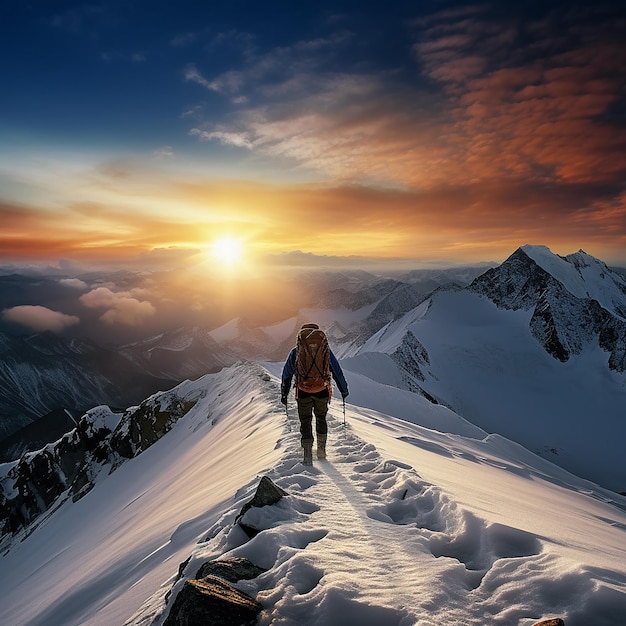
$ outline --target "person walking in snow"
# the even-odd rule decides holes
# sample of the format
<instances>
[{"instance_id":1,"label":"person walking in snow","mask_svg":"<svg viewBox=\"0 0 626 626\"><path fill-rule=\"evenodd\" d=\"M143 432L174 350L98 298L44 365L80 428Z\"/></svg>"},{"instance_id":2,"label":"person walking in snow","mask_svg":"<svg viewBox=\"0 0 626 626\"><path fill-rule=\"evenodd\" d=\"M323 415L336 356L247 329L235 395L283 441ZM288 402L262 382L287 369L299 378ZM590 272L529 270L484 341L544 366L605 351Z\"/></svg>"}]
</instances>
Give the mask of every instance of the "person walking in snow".
<instances>
[{"instance_id":1,"label":"person walking in snow","mask_svg":"<svg viewBox=\"0 0 626 626\"><path fill-rule=\"evenodd\" d=\"M283 367L281 387L281 402L286 405L293 378L295 377L295 394L300 422L301 444L304 450L304 465L312 465L312 449L314 440L312 426L313 413L315 416L315 427L317 438L317 453L318 459L326 458L327 424L326 417L331 397L332 389L331 377L335 382L344 400L349 394L347 383L340 365L329 347L326 335L317 324L304 324L298 333L296 345L291 351Z\"/></svg>"}]
</instances>

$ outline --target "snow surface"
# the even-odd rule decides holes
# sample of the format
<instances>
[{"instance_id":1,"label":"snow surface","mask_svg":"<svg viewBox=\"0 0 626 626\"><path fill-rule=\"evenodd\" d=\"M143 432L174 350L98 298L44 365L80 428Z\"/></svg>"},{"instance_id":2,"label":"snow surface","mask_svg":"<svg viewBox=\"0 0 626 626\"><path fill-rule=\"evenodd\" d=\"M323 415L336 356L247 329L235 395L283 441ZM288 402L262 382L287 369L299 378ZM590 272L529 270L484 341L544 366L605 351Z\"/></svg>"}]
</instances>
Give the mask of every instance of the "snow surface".
<instances>
[{"instance_id":1,"label":"snow surface","mask_svg":"<svg viewBox=\"0 0 626 626\"><path fill-rule=\"evenodd\" d=\"M278 399L280 364L244 364L184 384L203 399L150 449L110 474L102 473L94 489L75 504L68 502L25 540L4 547L0 563L0 625L158 625L164 620L164 598L175 580L179 564L192 555L184 576L193 576L204 560L240 555L269 570L254 580L237 582L237 587L256 597L264 605L258 624L388 625L441 624L529 626L539 619L560 616L568 626L621 626L626 623L626 498L581 479L497 435L461 435L468 423L442 409L390 386L376 385L374 394L386 413L366 406L372 399L372 381L346 371L351 390L344 427L341 401L331 403L328 459L309 468L302 465L295 405L291 401L288 417ZM252 512L266 529L249 542L233 521L265 473L290 494L276 505Z\"/></svg>"}]
</instances>

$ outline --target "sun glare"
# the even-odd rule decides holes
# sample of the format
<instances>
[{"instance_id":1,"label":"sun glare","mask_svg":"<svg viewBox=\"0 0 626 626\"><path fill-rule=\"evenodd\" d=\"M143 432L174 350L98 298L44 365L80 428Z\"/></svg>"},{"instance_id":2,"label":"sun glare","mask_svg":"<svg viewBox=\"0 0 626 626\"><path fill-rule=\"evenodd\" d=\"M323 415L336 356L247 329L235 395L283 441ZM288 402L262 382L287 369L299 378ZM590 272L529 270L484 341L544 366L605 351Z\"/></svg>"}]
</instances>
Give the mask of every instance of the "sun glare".
<instances>
[{"instance_id":1,"label":"sun glare","mask_svg":"<svg viewBox=\"0 0 626 626\"><path fill-rule=\"evenodd\" d=\"M212 248L213 256L224 265L231 266L238 262L241 258L243 253L241 241L231 237L223 237L214 241Z\"/></svg>"}]
</instances>

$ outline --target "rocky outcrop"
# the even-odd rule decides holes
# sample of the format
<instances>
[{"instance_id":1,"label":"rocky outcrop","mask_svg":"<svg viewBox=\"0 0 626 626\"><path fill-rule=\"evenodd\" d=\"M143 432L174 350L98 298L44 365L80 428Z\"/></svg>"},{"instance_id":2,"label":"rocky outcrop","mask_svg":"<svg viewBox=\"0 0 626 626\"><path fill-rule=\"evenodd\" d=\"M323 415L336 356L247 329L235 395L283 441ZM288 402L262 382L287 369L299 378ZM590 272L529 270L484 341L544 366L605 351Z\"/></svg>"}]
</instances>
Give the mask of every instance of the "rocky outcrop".
<instances>
[{"instance_id":1,"label":"rocky outcrop","mask_svg":"<svg viewBox=\"0 0 626 626\"><path fill-rule=\"evenodd\" d=\"M164 626L239 626L256 623L256 619L262 608L261 604L243 592L238 590L234 586L215 576L207 576L199 580L193 579L187 580L176 597Z\"/></svg>"},{"instance_id":2,"label":"rocky outcrop","mask_svg":"<svg viewBox=\"0 0 626 626\"><path fill-rule=\"evenodd\" d=\"M70 499L76 501L90 491L98 474L104 470L113 471L128 459L136 456L152 445L172 428L173 424L193 407L197 399L181 396L180 387L152 396L138 406L128 409L122 414L114 412L107 406L97 407L87 412L79 421L76 427L53 444L49 444L40 450L23 455L19 460L3 466L4 471L0 476L0 540L7 535L14 534L30 526L44 513Z\"/></svg>"},{"instance_id":3,"label":"rocky outcrop","mask_svg":"<svg viewBox=\"0 0 626 626\"><path fill-rule=\"evenodd\" d=\"M111 437L110 446L113 453L120 457L128 459L136 456L152 445L164 435L171 430L174 424L194 406L196 400L187 400L178 396L176 389L156 395L125 413L118 427ZM118 460L114 458L114 465L120 464Z\"/></svg>"},{"instance_id":4,"label":"rocky outcrop","mask_svg":"<svg viewBox=\"0 0 626 626\"><path fill-rule=\"evenodd\" d=\"M415 378L420 381L425 381L425 376L422 370L430 364L429 355L422 343L417 339L413 333L409 330L405 335L401 344L391 356L394 361L405 371Z\"/></svg>"},{"instance_id":5,"label":"rocky outcrop","mask_svg":"<svg viewBox=\"0 0 626 626\"><path fill-rule=\"evenodd\" d=\"M265 572L266 570L257 566L247 559L239 557L210 561L202 565L195 577L197 579L202 579L208 576L212 576L220 578L228 582L235 583L241 580L248 580L253 579Z\"/></svg>"},{"instance_id":6,"label":"rocky outcrop","mask_svg":"<svg viewBox=\"0 0 626 626\"><path fill-rule=\"evenodd\" d=\"M560 618L557 618L553 619L543 620L539 622L537 622L532 626L565 626L565 625L564 621Z\"/></svg>"},{"instance_id":7,"label":"rocky outcrop","mask_svg":"<svg viewBox=\"0 0 626 626\"><path fill-rule=\"evenodd\" d=\"M244 593L233 585L242 580L252 580L266 571L244 558L230 558L205 562L199 569L194 578L186 580L177 592L173 600L167 599L171 606L163 626L230 626L256 623L256 618L262 607L255 599ZM263 530L253 523L246 514L254 508L259 508L276 504L288 493L274 483L269 477L263 476L260 481L253 498L244 505L234 521L251 539ZM176 588L189 564L189 560L181 565Z\"/></svg>"},{"instance_id":8,"label":"rocky outcrop","mask_svg":"<svg viewBox=\"0 0 626 626\"><path fill-rule=\"evenodd\" d=\"M275 504L284 496L289 495L285 491L273 483L269 477L263 476L254 495L253 499L244 505L241 510L235 521L246 534L249 538L253 538L263 529L258 527L246 519L246 513L253 507L261 507Z\"/></svg>"},{"instance_id":9,"label":"rocky outcrop","mask_svg":"<svg viewBox=\"0 0 626 626\"><path fill-rule=\"evenodd\" d=\"M104 444L121 418L106 407L96 407L83 416L76 427L56 442L36 452L27 453L18 461L7 465L8 471L0 479L0 538L8 534L13 534L32 523L35 519L54 505L70 498L76 500L89 491L96 467L107 458L108 452Z\"/></svg>"},{"instance_id":10,"label":"rocky outcrop","mask_svg":"<svg viewBox=\"0 0 626 626\"><path fill-rule=\"evenodd\" d=\"M406 333L400 345L391 356L394 361L400 368L406 388L425 397L431 402L435 404L439 403L437 399L423 389L419 383L426 380L425 372L430 364L430 359L426 349L413 333L409 329Z\"/></svg>"}]
</instances>

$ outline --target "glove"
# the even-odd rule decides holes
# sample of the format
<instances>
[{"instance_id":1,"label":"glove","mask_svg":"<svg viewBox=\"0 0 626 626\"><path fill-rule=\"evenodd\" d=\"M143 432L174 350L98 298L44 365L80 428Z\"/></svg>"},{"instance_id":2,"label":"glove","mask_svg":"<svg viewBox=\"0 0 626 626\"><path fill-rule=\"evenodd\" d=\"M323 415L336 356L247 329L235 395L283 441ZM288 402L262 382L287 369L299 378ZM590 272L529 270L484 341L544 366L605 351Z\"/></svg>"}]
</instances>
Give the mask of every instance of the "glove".
<instances>
[{"instance_id":1,"label":"glove","mask_svg":"<svg viewBox=\"0 0 626 626\"><path fill-rule=\"evenodd\" d=\"M287 397L286 395L282 395L281 398L281 403L285 405L286 407L287 403Z\"/></svg>"},{"instance_id":2,"label":"glove","mask_svg":"<svg viewBox=\"0 0 626 626\"><path fill-rule=\"evenodd\" d=\"M341 392L342 399L344 399L349 395L349 391L347 390Z\"/></svg>"}]
</instances>

